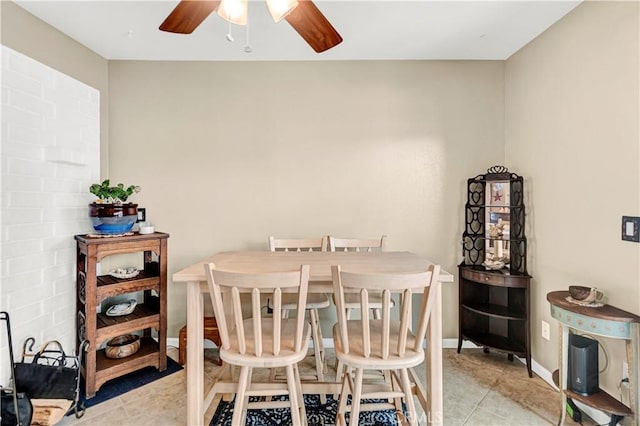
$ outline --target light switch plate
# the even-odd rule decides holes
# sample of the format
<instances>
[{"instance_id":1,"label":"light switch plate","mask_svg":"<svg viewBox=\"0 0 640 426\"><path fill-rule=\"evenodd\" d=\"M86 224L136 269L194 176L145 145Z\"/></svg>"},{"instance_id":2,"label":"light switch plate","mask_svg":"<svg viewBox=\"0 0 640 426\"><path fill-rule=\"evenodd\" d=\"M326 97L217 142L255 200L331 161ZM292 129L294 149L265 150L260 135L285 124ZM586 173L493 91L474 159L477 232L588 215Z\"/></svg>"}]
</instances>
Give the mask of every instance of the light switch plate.
<instances>
[{"instance_id":1,"label":"light switch plate","mask_svg":"<svg viewBox=\"0 0 640 426\"><path fill-rule=\"evenodd\" d=\"M639 230L640 226L640 217L622 216L622 240L627 241L636 242L640 242L640 234Z\"/></svg>"}]
</instances>

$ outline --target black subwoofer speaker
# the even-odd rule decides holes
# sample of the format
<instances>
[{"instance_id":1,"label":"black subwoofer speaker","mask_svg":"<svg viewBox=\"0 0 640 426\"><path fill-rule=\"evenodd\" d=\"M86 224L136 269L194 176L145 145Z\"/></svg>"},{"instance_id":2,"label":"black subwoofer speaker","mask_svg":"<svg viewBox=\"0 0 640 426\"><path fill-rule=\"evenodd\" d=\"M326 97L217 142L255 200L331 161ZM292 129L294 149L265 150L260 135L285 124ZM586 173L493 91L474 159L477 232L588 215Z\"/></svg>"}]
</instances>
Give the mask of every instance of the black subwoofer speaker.
<instances>
[{"instance_id":1,"label":"black subwoofer speaker","mask_svg":"<svg viewBox=\"0 0 640 426\"><path fill-rule=\"evenodd\" d=\"M589 395L598 391L599 387L598 345L597 340L575 334L569 334L568 372L569 388L573 391L582 395Z\"/></svg>"}]
</instances>

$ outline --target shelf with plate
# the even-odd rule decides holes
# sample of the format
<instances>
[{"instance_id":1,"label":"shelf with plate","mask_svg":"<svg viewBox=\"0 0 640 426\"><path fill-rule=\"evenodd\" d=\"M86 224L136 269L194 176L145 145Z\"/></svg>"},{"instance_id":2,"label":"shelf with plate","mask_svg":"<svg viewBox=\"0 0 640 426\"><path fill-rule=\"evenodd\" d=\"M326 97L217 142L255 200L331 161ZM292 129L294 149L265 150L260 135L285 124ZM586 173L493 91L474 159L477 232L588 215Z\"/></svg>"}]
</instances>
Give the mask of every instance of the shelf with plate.
<instances>
[{"instance_id":1,"label":"shelf with plate","mask_svg":"<svg viewBox=\"0 0 640 426\"><path fill-rule=\"evenodd\" d=\"M168 234L156 232L152 234L99 238L87 235L75 235L77 250L77 291L76 306L77 344L86 339L89 345L81 370L85 380L85 394L90 398L107 381L147 366L154 366L161 371L166 369L167 297L167 246ZM97 275L98 264L109 255L143 253L143 267L137 274L130 273L118 278L113 272L105 275ZM100 348L107 340L127 333L138 333L142 335L140 347L137 352L124 358L112 359L105 356L105 350ZM96 307L110 297L132 295L142 291L142 303L136 303L132 312L122 315L107 315L107 311L99 313ZM152 329L157 333L157 342L152 336Z\"/></svg>"},{"instance_id":2,"label":"shelf with plate","mask_svg":"<svg viewBox=\"0 0 640 426\"><path fill-rule=\"evenodd\" d=\"M152 290L159 291L161 284L161 278L159 274L157 262L149 262L145 267L136 277L127 279L116 278L110 275L103 275L96 277L96 297L101 301L107 298L139 291Z\"/></svg>"},{"instance_id":3,"label":"shelf with plate","mask_svg":"<svg viewBox=\"0 0 640 426\"><path fill-rule=\"evenodd\" d=\"M96 340L101 342L107 339L127 333L132 330L142 330L154 327L159 324L160 318L159 299L156 303L149 299L148 303L137 304L133 312L129 315L115 316L108 316L102 313L97 313L96 326ZM152 298L158 299L160 298L152 296Z\"/></svg>"},{"instance_id":4,"label":"shelf with plate","mask_svg":"<svg viewBox=\"0 0 640 426\"><path fill-rule=\"evenodd\" d=\"M530 346L530 277L526 270L526 251L527 241L524 232L525 210L523 196L523 178L501 166L494 166L485 173L467 180L467 201L465 205L465 229L462 240L463 261L459 264L459 326L458 353L462 348L463 341L468 340L483 348L487 352L492 349L506 353L511 361L515 355L525 358L529 376L532 377Z\"/></svg>"}]
</instances>

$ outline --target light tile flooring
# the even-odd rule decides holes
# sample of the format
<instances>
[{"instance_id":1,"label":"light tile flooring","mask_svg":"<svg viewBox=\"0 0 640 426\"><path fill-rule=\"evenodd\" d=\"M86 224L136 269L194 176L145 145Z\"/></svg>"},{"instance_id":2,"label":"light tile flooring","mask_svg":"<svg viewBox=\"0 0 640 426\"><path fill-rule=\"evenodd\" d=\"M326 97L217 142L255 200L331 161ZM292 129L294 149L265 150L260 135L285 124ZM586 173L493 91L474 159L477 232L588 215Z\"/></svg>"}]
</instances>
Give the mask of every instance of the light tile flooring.
<instances>
[{"instance_id":1,"label":"light tile flooring","mask_svg":"<svg viewBox=\"0 0 640 426\"><path fill-rule=\"evenodd\" d=\"M537 376L529 378L524 365L517 361L509 362L505 354L484 354L481 349L464 349L460 355L454 349L444 349L444 425L556 425L560 412L559 393ZM72 425L186 425L186 369L88 409L81 419L67 417L58 424L63 426ZM205 383L210 382L216 367L213 363L207 362ZM213 417L217 403L217 398L207 412L208 422ZM328 349L328 365L333 366L333 351ZM205 359L211 361L215 350L206 350ZM177 349L170 348L170 356L177 358ZM424 367L420 366L416 371L424 376Z\"/></svg>"}]
</instances>

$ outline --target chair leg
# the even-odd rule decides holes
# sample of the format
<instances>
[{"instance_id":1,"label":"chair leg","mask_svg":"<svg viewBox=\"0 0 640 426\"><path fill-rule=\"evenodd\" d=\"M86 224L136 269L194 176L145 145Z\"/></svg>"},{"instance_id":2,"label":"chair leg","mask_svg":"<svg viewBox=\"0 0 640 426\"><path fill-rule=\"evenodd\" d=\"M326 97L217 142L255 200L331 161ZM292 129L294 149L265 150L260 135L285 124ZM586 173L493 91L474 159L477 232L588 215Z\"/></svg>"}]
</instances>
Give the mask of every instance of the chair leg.
<instances>
[{"instance_id":1,"label":"chair leg","mask_svg":"<svg viewBox=\"0 0 640 426\"><path fill-rule=\"evenodd\" d=\"M417 414L412 391L407 368L401 368L400 371L403 388L405 396L405 401L407 409L407 413L405 417L408 419L410 425L413 426L417 425Z\"/></svg>"},{"instance_id":2,"label":"chair leg","mask_svg":"<svg viewBox=\"0 0 640 426\"><path fill-rule=\"evenodd\" d=\"M300 425L301 423L299 407L301 402L299 403L298 399L298 395L297 384L295 378L294 369L293 365L287 365L285 368L287 378L289 401L290 401L292 422L293 425Z\"/></svg>"},{"instance_id":3,"label":"chair leg","mask_svg":"<svg viewBox=\"0 0 640 426\"><path fill-rule=\"evenodd\" d=\"M379 309L372 309L373 313L373 316L374 320L378 320L381 319L381 310Z\"/></svg>"},{"instance_id":4,"label":"chair leg","mask_svg":"<svg viewBox=\"0 0 640 426\"><path fill-rule=\"evenodd\" d=\"M271 368L270 370L269 381L273 382L276 381L277 374L278 372L278 368ZM281 315L283 320L284 319L288 319L289 315L289 310L283 309Z\"/></svg>"},{"instance_id":5,"label":"chair leg","mask_svg":"<svg viewBox=\"0 0 640 426\"><path fill-rule=\"evenodd\" d=\"M400 379L397 371L390 374L392 389L395 393L401 389L403 389L401 384L399 382ZM398 397L394 398L394 404L397 412L399 413L403 413L402 401L402 397Z\"/></svg>"},{"instance_id":6,"label":"chair leg","mask_svg":"<svg viewBox=\"0 0 640 426\"><path fill-rule=\"evenodd\" d=\"M245 425L246 423L247 414L249 402L249 395L245 394L243 405L242 416L241 421L241 425ZM251 389L252 378L253 368L249 367L248 371L246 389L249 390Z\"/></svg>"},{"instance_id":7,"label":"chair leg","mask_svg":"<svg viewBox=\"0 0 640 426\"><path fill-rule=\"evenodd\" d=\"M349 379L346 375L342 377L342 387L339 396L338 406L336 418L336 425L346 426L346 421L345 414L346 416L347 399L349 394L348 389L348 383Z\"/></svg>"},{"instance_id":8,"label":"chair leg","mask_svg":"<svg viewBox=\"0 0 640 426\"><path fill-rule=\"evenodd\" d=\"M300 375L298 364L294 364L294 374L296 382L298 395L300 416L302 420L303 426L306 426L307 424L306 410L302 390Z\"/></svg>"},{"instance_id":9,"label":"chair leg","mask_svg":"<svg viewBox=\"0 0 640 426\"><path fill-rule=\"evenodd\" d=\"M274 382L276 380L276 376L277 374L278 368L271 368L270 371L269 380L270 382Z\"/></svg>"},{"instance_id":10,"label":"chair leg","mask_svg":"<svg viewBox=\"0 0 640 426\"><path fill-rule=\"evenodd\" d=\"M392 385L391 386L393 390L393 375L391 370L381 370L381 373L383 377L384 382L390 385ZM391 402L391 398L388 399L388 402Z\"/></svg>"},{"instance_id":11,"label":"chair leg","mask_svg":"<svg viewBox=\"0 0 640 426\"><path fill-rule=\"evenodd\" d=\"M336 373L336 381L340 381L342 373L341 372L342 368L342 364L340 362L338 358L337 357L335 361ZM352 310L351 308L347 308L345 309L346 315L346 319L349 320L351 319L351 314Z\"/></svg>"},{"instance_id":12,"label":"chair leg","mask_svg":"<svg viewBox=\"0 0 640 426\"><path fill-rule=\"evenodd\" d=\"M312 339L314 347L314 352L318 381L324 381L324 372L326 368L325 354L323 345L319 317L318 309L311 309L309 310L312 333Z\"/></svg>"},{"instance_id":13,"label":"chair leg","mask_svg":"<svg viewBox=\"0 0 640 426\"><path fill-rule=\"evenodd\" d=\"M240 375L238 380L238 384L232 419L232 426L240 426L245 424L242 421L243 413L246 413L246 406L244 406L245 397L245 393L247 389L248 378L250 371L250 367L243 366L241 368Z\"/></svg>"},{"instance_id":14,"label":"chair leg","mask_svg":"<svg viewBox=\"0 0 640 426\"><path fill-rule=\"evenodd\" d=\"M319 316L319 313L316 309L316 313L315 313L318 330L318 351L320 354L322 361L322 372L324 373L328 371L326 359L326 353L323 341L323 338L321 328L321 324Z\"/></svg>"},{"instance_id":15,"label":"chair leg","mask_svg":"<svg viewBox=\"0 0 640 426\"><path fill-rule=\"evenodd\" d=\"M318 309L308 309L312 333L312 340L314 348L314 352L317 380L323 383L324 379L325 362L324 351L322 345L322 336L320 328ZM322 404L326 403L326 394L320 394L320 399Z\"/></svg>"},{"instance_id":16,"label":"chair leg","mask_svg":"<svg viewBox=\"0 0 640 426\"><path fill-rule=\"evenodd\" d=\"M364 370L365 369L360 368L356 368L355 373L354 386L352 394L351 415L349 424L358 425L359 421L360 407Z\"/></svg>"},{"instance_id":17,"label":"chair leg","mask_svg":"<svg viewBox=\"0 0 640 426\"><path fill-rule=\"evenodd\" d=\"M382 370L381 373L383 377L384 382L390 384L392 383L391 371L389 370Z\"/></svg>"},{"instance_id":18,"label":"chair leg","mask_svg":"<svg viewBox=\"0 0 640 426\"><path fill-rule=\"evenodd\" d=\"M335 381L337 382L340 381L344 379L344 374L349 371L346 369L344 364L339 360L337 360L336 373ZM336 394L333 396L334 400L341 396Z\"/></svg>"}]
</instances>

